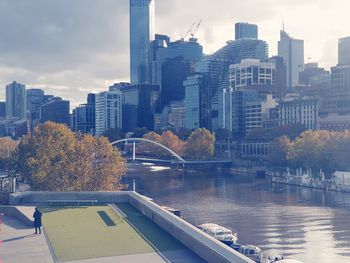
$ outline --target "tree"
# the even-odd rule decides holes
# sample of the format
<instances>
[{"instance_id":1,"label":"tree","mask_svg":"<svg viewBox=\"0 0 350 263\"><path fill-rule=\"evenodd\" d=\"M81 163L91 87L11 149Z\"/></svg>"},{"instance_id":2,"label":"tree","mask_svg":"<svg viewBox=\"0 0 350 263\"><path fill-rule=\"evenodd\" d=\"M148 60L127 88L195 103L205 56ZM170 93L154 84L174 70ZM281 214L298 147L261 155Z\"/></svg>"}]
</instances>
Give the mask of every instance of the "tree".
<instances>
[{"instance_id":1,"label":"tree","mask_svg":"<svg viewBox=\"0 0 350 263\"><path fill-rule=\"evenodd\" d=\"M148 142L141 142L138 146L138 150L148 155L150 154L158 156L162 156L166 154L164 150L159 146L155 144ZM142 137L145 139L147 139L158 143L162 143L162 139L160 135L154 132L149 132Z\"/></svg>"},{"instance_id":2,"label":"tree","mask_svg":"<svg viewBox=\"0 0 350 263\"><path fill-rule=\"evenodd\" d=\"M276 167L284 167L288 166L288 155L290 151L291 146L291 142L289 138L287 136L283 136L278 138L277 138L271 142L270 146L269 159L269 164Z\"/></svg>"},{"instance_id":3,"label":"tree","mask_svg":"<svg viewBox=\"0 0 350 263\"><path fill-rule=\"evenodd\" d=\"M161 136L161 144L169 148L181 156L183 153L185 143L181 140L180 141L179 137L172 132L168 130L168 131L163 132Z\"/></svg>"},{"instance_id":4,"label":"tree","mask_svg":"<svg viewBox=\"0 0 350 263\"><path fill-rule=\"evenodd\" d=\"M52 191L106 191L117 190L121 188L119 182L126 169L125 162L121 157L119 151L112 147L106 138L100 137L94 137L90 135L74 134L64 125L48 122L36 127L34 133L24 138L15 152L12 158L11 173L23 179L30 184L33 190Z\"/></svg>"},{"instance_id":5,"label":"tree","mask_svg":"<svg viewBox=\"0 0 350 263\"><path fill-rule=\"evenodd\" d=\"M214 155L215 136L208 131L208 130L200 128L200 129L195 130L190 136L188 140L186 141L184 153L185 158L199 160L205 160Z\"/></svg>"},{"instance_id":6,"label":"tree","mask_svg":"<svg viewBox=\"0 0 350 263\"><path fill-rule=\"evenodd\" d=\"M7 169L8 163L12 154L16 149L18 145L19 142L11 139L12 138L3 137L5 138L0 138L0 169Z\"/></svg>"}]
</instances>

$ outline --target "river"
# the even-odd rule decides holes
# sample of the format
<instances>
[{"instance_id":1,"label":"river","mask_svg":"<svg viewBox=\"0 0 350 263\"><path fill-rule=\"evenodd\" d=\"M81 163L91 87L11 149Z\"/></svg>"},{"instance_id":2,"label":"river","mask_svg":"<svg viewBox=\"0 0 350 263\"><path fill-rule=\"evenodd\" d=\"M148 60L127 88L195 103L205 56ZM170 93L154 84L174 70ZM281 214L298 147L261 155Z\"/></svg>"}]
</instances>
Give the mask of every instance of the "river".
<instances>
[{"instance_id":1,"label":"river","mask_svg":"<svg viewBox=\"0 0 350 263\"><path fill-rule=\"evenodd\" d=\"M184 219L195 225L207 222L216 223L231 228L238 233L239 243L256 245L269 255L282 255L297 259L306 263L313 263L350 262L350 194L330 192L298 187L268 184L264 179L257 179L252 176L232 174L228 171L209 170L184 174L179 170L148 164L129 164L127 173L123 180L131 186L135 179L137 192L150 197L158 204L165 205L179 209Z\"/></svg>"}]
</instances>

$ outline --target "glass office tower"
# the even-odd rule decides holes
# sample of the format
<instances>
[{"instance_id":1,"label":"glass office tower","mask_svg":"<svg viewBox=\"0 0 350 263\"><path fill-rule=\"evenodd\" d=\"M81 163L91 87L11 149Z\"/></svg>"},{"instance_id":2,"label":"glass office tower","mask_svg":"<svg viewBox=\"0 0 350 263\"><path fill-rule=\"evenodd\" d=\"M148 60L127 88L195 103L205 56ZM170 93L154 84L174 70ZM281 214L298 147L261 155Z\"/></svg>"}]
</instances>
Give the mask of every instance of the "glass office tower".
<instances>
[{"instance_id":1,"label":"glass office tower","mask_svg":"<svg viewBox=\"0 0 350 263\"><path fill-rule=\"evenodd\" d=\"M254 39L258 39L258 26L254 24L244 23L236 23L235 26L235 40L247 38Z\"/></svg>"},{"instance_id":2,"label":"glass office tower","mask_svg":"<svg viewBox=\"0 0 350 263\"><path fill-rule=\"evenodd\" d=\"M150 48L150 43L154 38L154 16L155 18L154 0L130 0L130 72L131 84L135 85L149 83L150 75L150 56L149 52Z\"/></svg>"}]
</instances>

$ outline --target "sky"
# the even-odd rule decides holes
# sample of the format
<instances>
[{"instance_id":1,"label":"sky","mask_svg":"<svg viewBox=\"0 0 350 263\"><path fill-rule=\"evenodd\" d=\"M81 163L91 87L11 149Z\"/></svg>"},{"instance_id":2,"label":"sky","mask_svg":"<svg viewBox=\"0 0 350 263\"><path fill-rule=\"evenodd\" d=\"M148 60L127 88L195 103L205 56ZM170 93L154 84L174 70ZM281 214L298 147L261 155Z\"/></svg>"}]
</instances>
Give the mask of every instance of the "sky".
<instances>
[{"instance_id":1,"label":"sky","mask_svg":"<svg viewBox=\"0 0 350 263\"><path fill-rule=\"evenodd\" d=\"M5 85L15 80L24 84L29 88L43 88L47 94L52 94L71 100L71 108L85 102L87 93L106 90L108 86L121 81L129 81L129 0L0 0L0 101L5 99ZM269 56L277 55L277 43L283 20L285 29L292 37L305 40L305 61L316 62L328 69L337 63L337 44L340 37L350 36L350 17L348 13L350 9L350 1L346 0L257 0L218 0L214 1L204 0L156 0L156 32L169 35L174 40L181 38L188 30L193 23L202 20L202 23L196 35L202 45L206 54L210 54L225 45L226 41L234 39L234 23L239 22L257 23L259 27L259 38L269 42Z\"/></svg>"}]
</instances>

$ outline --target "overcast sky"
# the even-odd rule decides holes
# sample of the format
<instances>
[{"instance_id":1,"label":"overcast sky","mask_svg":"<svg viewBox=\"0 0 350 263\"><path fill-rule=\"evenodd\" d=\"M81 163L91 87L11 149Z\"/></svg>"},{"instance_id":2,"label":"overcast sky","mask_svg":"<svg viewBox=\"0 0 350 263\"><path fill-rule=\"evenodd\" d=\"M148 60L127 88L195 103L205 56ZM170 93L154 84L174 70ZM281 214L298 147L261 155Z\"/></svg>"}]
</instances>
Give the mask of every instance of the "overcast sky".
<instances>
[{"instance_id":1,"label":"overcast sky","mask_svg":"<svg viewBox=\"0 0 350 263\"><path fill-rule=\"evenodd\" d=\"M0 0L0 100L4 100L4 88L6 84L15 80L28 86L44 88L47 94L58 95L71 100L73 106L85 101L87 93L105 90L107 86L117 81L129 81L129 17L128 0ZM218 0L214 1L204 0L156 0L156 16L157 32L167 34L174 40L184 35L193 22L203 20L197 35L206 53L212 53L234 37L233 23L242 21L259 24L259 37L269 43L269 55L275 55L283 17L286 30L291 36L305 40L305 59L309 58L327 68L337 63L337 42L339 37L350 36L350 1L346 0L258 0Z\"/></svg>"}]
</instances>

